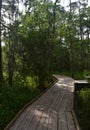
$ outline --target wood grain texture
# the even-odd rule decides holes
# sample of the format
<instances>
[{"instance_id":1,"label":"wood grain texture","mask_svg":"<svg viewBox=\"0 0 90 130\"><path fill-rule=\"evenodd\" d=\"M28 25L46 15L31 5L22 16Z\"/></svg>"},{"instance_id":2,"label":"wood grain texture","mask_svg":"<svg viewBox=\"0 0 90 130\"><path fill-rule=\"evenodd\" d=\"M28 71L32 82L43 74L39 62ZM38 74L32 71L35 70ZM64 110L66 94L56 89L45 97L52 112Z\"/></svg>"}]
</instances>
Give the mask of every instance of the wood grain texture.
<instances>
[{"instance_id":1,"label":"wood grain texture","mask_svg":"<svg viewBox=\"0 0 90 130\"><path fill-rule=\"evenodd\" d=\"M70 78L62 76L56 75L53 76L57 77L58 81L56 84L45 93L36 101L31 105L27 107L14 123L11 126L8 130L76 130L74 119L72 113L73 106L73 102L74 84L74 80Z\"/></svg>"}]
</instances>

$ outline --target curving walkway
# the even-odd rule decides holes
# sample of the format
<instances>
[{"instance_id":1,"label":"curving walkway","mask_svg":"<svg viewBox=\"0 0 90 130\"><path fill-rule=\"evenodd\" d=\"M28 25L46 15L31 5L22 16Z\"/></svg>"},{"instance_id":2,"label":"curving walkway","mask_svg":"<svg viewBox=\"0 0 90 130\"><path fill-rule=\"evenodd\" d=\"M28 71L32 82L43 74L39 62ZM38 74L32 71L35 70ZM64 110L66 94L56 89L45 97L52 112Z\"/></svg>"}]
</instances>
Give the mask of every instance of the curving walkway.
<instances>
[{"instance_id":1,"label":"curving walkway","mask_svg":"<svg viewBox=\"0 0 90 130\"><path fill-rule=\"evenodd\" d=\"M76 130L74 119L72 114L73 104L73 100L74 84L74 80L70 78L57 75L54 76L57 77L58 81L57 83L44 94L36 101L31 105L27 107L17 119L10 127L8 130Z\"/></svg>"}]
</instances>

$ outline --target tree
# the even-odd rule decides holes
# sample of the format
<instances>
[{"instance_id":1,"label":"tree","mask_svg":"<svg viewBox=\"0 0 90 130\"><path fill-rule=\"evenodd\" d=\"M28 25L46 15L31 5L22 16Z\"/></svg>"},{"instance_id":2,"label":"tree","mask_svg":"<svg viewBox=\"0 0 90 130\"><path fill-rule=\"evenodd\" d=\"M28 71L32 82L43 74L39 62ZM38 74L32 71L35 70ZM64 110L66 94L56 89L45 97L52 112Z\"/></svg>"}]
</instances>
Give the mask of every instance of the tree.
<instances>
[{"instance_id":1,"label":"tree","mask_svg":"<svg viewBox=\"0 0 90 130\"><path fill-rule=\"evenodd\" d=\"M34 76L35 74L38 78L38 86L40 89L44 89L45 87L45 83L51 73L52 67L53 54L54 44L54 36L52 30L49 26L50 17L48 17L49 9L54 9L51 7L53 7L51 3L47 4L36 3L35 8L31 13L29 16L27 12L26 19L23 21L22 19L21 27L21 31L19 35L20 38L21 36L21 42L23 46L24 50L25 51L26 51L28 61L27 59L26 63L28 67L29 66L30 69L32 69Z\"/></svg>"},{"instance_id":2,"label":"tree","mask_svg":"<svg viewBox=\"0 0 90 130\"><path fill-rule=\"evenodd\" d=\"M9 81L8 81L11 86L14 78L20 76L25 83L27 79L27 76L33 76L37 77L38 81L38 85L40 89L44 89L47 80L52 73L52 71L67 71L71 72L72 77L74 72L75 71L82 71L85 69L89 68L90 58L89 53L90 49L90 36L89 34L90 30L90 26L89 24L90 20L90 16L89 7L85 6L82 5L77 2L73 2L70 0L69 10L65 10L60 4L57 0L54 3L49 0L23 1L25 5L25 10L20 17L19 13L20 14L18 6L18 0L8 0L8 4L4 5L7 10L7 16L10 20L10 24L7 24L8 28L4 32L6 33L5 38L5 43L7 43L6 47L7 55L8 77ZM10 7L8 10L8 6Z\"/></svg>"},{"instance_id":3,"label":"tree","mask_svg":"<svg viewBox=\"0 0 90 130\"><path fill-rule=\"evenodd\" d=\"M1 47L2 43L1 45L2 40L1 42L2 34L2 23L1 25L2 17L2 11L1 13L2 9L2 0L0 0L0 86L2 86L3 80L3 74L2 61L2 45Z\"/></svg>"},{"instance_id":4,"label":"tree","mask_svg":"<svg viewBox=\"0 0 90 130\"><path fill-rule=\"evenodd\" d=\"M18 23L19 13L19 6L18 8L19 4L19 1L17 0L12 0L14 1L8 0L8 2L4 7L6 11L6 15L8 20L9 20L9 23L6 24L8 28L4 31L4 34L6 38L5 38L7 45L8 43L7 48L7 60L8 58L7 63L8 61L7 65L8 67L7 66L8 70L8 83L11 87L12 85L14 72L15 70L15 59L16 61L15 57L17 44L17 34L19 22Z\"/></svg>"}]
</instances>

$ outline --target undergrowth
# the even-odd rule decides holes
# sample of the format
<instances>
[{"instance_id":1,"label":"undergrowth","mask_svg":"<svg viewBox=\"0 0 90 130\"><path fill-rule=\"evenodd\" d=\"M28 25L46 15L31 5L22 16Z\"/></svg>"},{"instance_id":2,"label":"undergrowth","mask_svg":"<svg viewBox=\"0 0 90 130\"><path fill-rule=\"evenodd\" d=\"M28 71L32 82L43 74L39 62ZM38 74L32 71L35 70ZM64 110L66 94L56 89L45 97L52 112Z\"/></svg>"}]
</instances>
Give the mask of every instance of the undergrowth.
<instances>
[{"instance_id":1,"label":"undergrowth","mask_svg":"<svg viewBox=\"0 0 90 130\"><path fill-rule=\"evenodd\" d=\"M81 90L76 92L77 107L76 112L80 126L82 130L90 130L90 88L83 88L85 89L81 89Z\"/></svg>"},{"instance_id":2,"label":"undergrowth","mask_svg":"<svg viewBox=\"0 0 90 130\"><path fill-rule=\"evenodd\" d=\"M12 119L21 108L35 97L40 94L40 91L36 88L21 87L17 86L19 87L3 87L0 91L0 130L3 130L4 128Z\"/></svg>"}]
</instances>

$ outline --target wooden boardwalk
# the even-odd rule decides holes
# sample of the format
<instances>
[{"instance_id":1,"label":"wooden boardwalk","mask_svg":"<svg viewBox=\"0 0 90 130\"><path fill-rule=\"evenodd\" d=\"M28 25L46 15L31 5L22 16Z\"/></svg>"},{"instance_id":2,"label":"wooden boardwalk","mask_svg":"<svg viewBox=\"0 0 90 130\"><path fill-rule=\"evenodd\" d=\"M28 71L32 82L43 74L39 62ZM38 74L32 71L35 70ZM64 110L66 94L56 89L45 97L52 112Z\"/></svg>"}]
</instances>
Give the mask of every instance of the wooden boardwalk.
<instances>
[{"instance_id":1,"label":"wooden boardwalk","mask_svg":"<svg viewBox=\"0 0 90 130\"><path fill-rule=\"evenodd\" d=\"M73 104L73 100L74 84L74 80L70 78L61 76L55 76L58 78L58 82L52 87L44 94L37 100L31 105L27 107L17 119L10 127L8 130L77 130L75 125L74 118L72 114Z\"/></svg>"}]
</instances>

